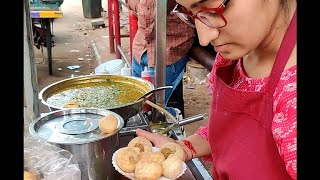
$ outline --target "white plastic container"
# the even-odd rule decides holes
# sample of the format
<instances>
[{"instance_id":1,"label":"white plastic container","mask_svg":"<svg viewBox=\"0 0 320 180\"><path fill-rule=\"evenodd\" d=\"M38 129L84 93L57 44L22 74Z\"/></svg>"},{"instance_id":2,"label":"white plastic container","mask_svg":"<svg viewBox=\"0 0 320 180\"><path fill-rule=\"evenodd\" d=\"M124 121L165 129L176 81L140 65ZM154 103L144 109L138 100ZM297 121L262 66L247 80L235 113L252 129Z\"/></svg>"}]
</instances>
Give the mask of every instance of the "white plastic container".
<instances>
[{"instance_id":1,"label":"white plastic container","mask_svg":"<svg viewBox=\"0 0 320 180\"><path fill-rule=\"evenodd\" d=\"M131 76L131 68L129 68L127 64L126 62L124 66L121 70L121 75L126 76Z\"/></svg>"},{"instance_id":2,"label":"white plastic container","mask_svg":"<svg viewBox=\"0 0 320 180\"><path fill-rule=\"evenodd\" d=\"M108 74L119 75L121 74L121 70L124 66L125 63L124 63L122 59L113 59L115 60L110 60L106 62L101 64L95 68L95 74Z\"/></svg>"}]
</instances>

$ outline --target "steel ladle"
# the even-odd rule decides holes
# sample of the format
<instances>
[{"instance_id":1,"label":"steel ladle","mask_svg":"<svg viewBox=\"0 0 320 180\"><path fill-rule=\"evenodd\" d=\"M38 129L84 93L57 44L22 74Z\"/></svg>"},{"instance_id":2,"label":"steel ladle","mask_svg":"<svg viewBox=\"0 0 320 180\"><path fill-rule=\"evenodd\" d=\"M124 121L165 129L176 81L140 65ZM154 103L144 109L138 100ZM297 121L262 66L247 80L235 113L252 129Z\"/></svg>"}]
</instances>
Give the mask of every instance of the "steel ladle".
<instances>
[{"instance_id":1,"label":"steel ladle","mask_svg":"<svg viewBox=\"0 0 320 180\"><path fill-rule=\"evenodd\" d=\"M162 86L164 87L159 87L152 90L148 92L136 100L137 101L148 96L149 95L157 91L167 89L173 88L173 86Z\"/></svg>"}]
</instances>

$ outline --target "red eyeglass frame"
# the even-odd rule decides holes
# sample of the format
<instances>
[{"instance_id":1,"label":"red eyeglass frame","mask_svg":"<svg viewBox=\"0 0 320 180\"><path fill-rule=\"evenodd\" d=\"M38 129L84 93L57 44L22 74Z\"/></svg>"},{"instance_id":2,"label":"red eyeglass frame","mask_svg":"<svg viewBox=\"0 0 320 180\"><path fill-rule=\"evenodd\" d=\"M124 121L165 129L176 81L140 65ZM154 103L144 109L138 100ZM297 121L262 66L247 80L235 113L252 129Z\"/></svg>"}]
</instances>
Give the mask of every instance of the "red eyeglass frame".
<instances>
[{"instance_id":1,"label":"red eyeglass frame","mask_svg":"<svg viewBox=\"0 0 320 180\"><path fill-rule=\"evenodd\" d=\"M189 16L193 18L194 20L197 19L206 25L210 27L217 28L215 27L210 25L202 21L201 18L198 17L198 14L202 12L209 12L213 11L220 16L225 23L225 25L218 28L225 27L227 24L227 22L225 18L222 14L222 13L225 8L227 4L230 0L224 0L217 8L213 8L201 7L201 11L200 9L196 14L194 14L186 9L184 8L180 11L175 9L182 5L178 4L177 4L175 8L173 9L172 13L181 13Z\"/></svg>"}]
</instances>

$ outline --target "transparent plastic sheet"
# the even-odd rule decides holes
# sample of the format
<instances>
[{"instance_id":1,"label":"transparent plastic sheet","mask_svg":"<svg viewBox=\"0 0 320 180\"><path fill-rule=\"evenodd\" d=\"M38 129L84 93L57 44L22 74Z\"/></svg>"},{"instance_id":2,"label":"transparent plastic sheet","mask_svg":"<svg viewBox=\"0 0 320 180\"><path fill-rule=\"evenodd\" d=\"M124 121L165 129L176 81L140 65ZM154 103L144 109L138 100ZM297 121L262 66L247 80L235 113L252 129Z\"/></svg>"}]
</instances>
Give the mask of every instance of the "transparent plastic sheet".
<instances>
[{"instance_id":1,"label":"transparent plastic sheet","mask_svg":"<svg viewBox=\"0 0 320 180\"><path fill-rule=\"evenodd\" d=\"M70 152L60 148L52 145L44 140L33 137L24 137L24 170L28 171L34 174L41 180L81 180L81 172L78 164Z\"/></svg>"},{"instance_id":2,"label":"transparent plastic sheet","mask_svg":"<svg viewBox=\"0 0 320 180\"><path fill-rule=\"evenodd\" d=\"M30 136L29 130L29 126L33 119L34 119L35 115L25 107L24 108L24 136Z\"/></svg>"}]
</instances>

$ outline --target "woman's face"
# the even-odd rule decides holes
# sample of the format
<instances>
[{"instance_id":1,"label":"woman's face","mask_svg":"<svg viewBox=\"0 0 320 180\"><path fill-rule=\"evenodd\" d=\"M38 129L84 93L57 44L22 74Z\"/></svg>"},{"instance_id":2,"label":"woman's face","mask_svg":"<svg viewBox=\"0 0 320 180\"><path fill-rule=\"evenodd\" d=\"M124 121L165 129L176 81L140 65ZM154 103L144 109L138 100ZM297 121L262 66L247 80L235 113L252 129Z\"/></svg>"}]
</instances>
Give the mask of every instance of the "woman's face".
<instances>
[{"instance_id":1,"label":"woman's face","mask_svg":"<svg viewBox=\"0 0 320 180\"><path fill-rule=\"evenodd\" d=\"M198 20L195 20L195 25L198 33L199 41L202 46L207 46L210 42L214 47L216 52L219 52L226 59L234 60L241 58L250 52L258 48L266 46L269 40L273 22L275 21L277 13L279 10L279 1L263 0L230 0L222 13L227 22L227 26L220 28L213 28L209 27ZM175 0L181 5L194 14L201 10L201 7L216 8L224 1L222 0Z\"/></svg>"}]
</instances>

